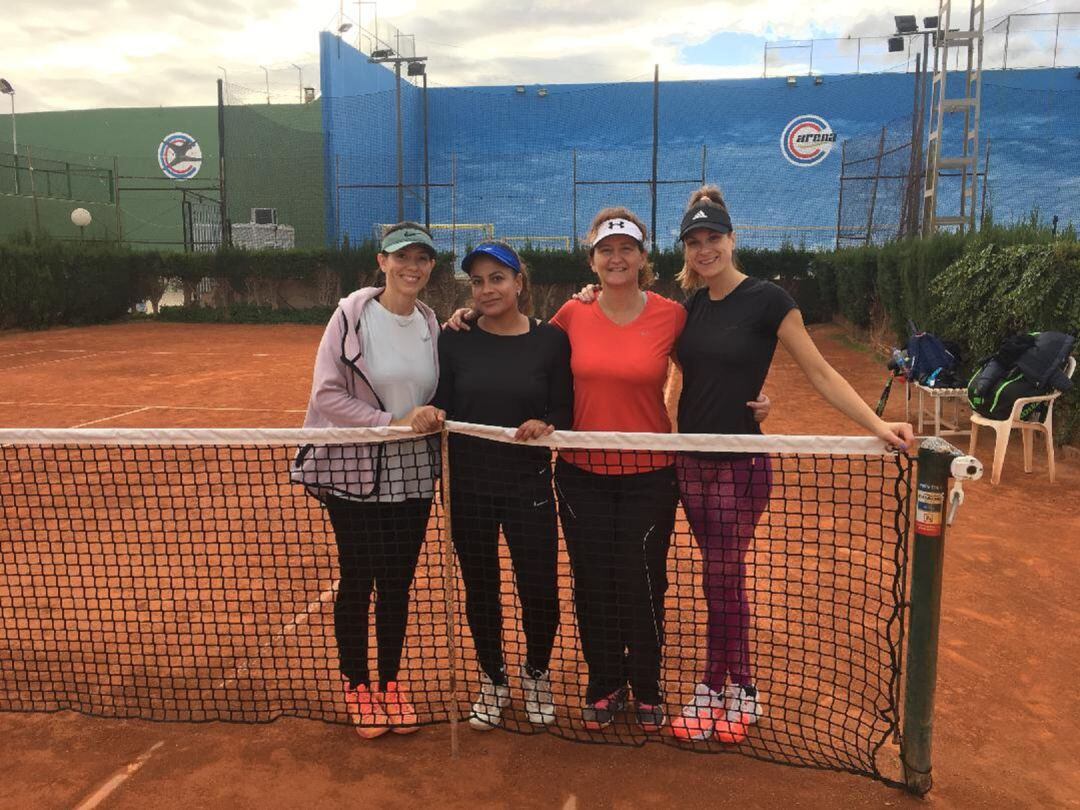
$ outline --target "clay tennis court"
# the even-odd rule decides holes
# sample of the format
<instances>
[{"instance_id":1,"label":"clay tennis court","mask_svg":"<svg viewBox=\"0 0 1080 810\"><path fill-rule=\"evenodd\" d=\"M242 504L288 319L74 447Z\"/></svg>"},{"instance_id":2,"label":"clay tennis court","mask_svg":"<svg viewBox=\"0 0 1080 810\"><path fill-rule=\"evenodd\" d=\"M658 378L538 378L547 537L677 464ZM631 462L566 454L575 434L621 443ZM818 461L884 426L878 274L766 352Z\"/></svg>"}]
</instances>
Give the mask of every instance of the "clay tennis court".
<instances>
[{"instance_id":1,"label":"clay tennis court","mask_svg":"<svg viewBox=\"0 0 1080 810\"><path fill-rule=\"evenodd\" d=\"M632 748L585 746L546 737L460 731L461 751L452 759L447 725L432 726L418 734L363 743L346 727L284 718L270 725L176 724L97 719L66 712L55 714L0 714L9 767L0 801L11 806L72 806L102 796L101 806L262 804L272 806L362 804L469 806L482 804L562 807L573 798L578 807L738 802L741 806L875 806L916 802L902 793L862 777L766 764L739 756L702 756L660 745ZM1062 807L1077 801L1080 703L1069 688L1079 647L1072 630L1080 621L1070 571L1076 570L1080 521L1071 505L1080 477L1075 455L1060 458L1058 483L1050 486L1037 456L1034 475L1021 473L1019 445L1011 453L1001 486L967 484L967 502L948 541L935 743L935 786L929 801L962 808L994 803ZM0 425L7 427L289 427L301 424L319 327L214 327L138 323L0 336ZM813 392L782 351L767 386L775 405L769 433L852 433ZM873 403L885 378L880 361L849 346L836 328L817 329L819 345L838 369ZM889 414L902 415L902 397L895 392Z\"/></svg>"}]
</instances>

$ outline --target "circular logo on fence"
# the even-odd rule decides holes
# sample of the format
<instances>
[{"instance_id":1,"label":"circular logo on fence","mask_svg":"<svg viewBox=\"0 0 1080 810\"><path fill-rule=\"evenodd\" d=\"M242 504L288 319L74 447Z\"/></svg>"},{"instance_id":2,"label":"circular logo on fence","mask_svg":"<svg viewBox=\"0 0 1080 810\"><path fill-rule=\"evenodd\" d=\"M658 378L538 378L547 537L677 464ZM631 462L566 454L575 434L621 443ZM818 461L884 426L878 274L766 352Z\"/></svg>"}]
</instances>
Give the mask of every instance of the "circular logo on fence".
<instances>
[{"instance_id":1,"label":"circular logo on fence","mask_svg":"<svg viewBox=\"0 0 1080 810\"><path fill-rule=\"evenodd\" d=\"M800 115L789 122L784 129L781 138L781 150L784 157L794 165L802 167L814 166L823 161L828 155L836 141L837 135L823 118L813 115Z\"/></svg>"},{"instance_id":2,"label":"circular logo on fence","mask_svg":"<svg viewBox=\"0 0 1080 810\"><path fill-rule=\"evenodd\" d=\"M201 150L195 138L184 132L175 132L165 136L158 148L158 161L161 169L167 177L176 180L186 180L195 177L201 167L202 159Z\"/></svg>"}]
</instances>

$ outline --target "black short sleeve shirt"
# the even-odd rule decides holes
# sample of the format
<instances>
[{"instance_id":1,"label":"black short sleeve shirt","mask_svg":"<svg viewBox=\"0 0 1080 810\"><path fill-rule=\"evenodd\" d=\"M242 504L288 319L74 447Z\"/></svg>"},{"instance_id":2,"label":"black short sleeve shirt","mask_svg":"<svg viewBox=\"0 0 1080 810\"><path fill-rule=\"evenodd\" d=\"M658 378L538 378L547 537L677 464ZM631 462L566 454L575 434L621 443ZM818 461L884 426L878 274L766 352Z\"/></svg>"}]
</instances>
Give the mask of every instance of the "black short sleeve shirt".
<instances>
[{"instance_id":1,"label":"black short sleeve shirt","mask_svg":"<svg viewBox=\"0 0 1080 810\"><path fill-rule=\"evenodd\" d=\"M777 342L777 332L783 319L797 304L786 291L769 281L748 277L723 299L716 301L710 299L708 289L698 290L686 303L688 315L686 326L676 345L676 355L683 372L683 387L678 409L678 428L681 433L756 434L761 431L746 403L759 395L772 361Z\"/></svg>"}]
</instances>

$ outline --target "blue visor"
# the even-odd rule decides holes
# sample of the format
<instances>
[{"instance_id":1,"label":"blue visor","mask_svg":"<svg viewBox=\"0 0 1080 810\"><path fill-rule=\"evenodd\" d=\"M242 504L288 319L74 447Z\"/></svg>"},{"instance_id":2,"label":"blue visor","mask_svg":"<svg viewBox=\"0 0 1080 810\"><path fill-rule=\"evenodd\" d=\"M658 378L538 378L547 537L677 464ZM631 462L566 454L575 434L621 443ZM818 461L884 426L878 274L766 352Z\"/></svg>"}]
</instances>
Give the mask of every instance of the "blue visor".
<instances>
[{"instance_id":1,"label":"blue visor","mask_svg":"<svg viewBox=\"0 0 1080 810\"><path fill-rule=\"evenodd\" d=\"M511 269L517 274L521 272L521 265L514 252L504 245L496 243L482 243L473 249L462 261L462 270L467 274L474 259L481 255L489 256Z\"/></svg>"}]
</instances>

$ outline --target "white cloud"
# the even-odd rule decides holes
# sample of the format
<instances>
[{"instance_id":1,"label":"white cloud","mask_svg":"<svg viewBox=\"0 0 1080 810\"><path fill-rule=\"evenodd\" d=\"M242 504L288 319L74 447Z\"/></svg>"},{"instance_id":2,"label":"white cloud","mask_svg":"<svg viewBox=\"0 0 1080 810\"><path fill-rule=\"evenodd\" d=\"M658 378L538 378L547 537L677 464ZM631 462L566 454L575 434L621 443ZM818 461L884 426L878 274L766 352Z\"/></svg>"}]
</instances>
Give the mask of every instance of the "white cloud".
<instances>
[{"instance_id":1,"label":"white cloud","mask_svg":"<svg viewBox=\"0 0 1080 810\"><path fill-rule=\"evenodd\" d=\"M255 93L265 92L266 78L259 65L270 67L271 92L289 100L300 79L290 62L304 66L304 85L317 82L317 34L320 29L337 27L339 3L332 0L188 0L178 7L145 0L17 0L0 18L0 72L17 87L20 110L198 104L211 103L219 65L225 67L232 82ZM347 18L373 28L376 7L381 28L390 25L415 35L417 52L428 57L432 85L591 82L607 82L649 78L656 62L664 79L697 79L760 74L760 60L721 66L686 62L681 49L704 42L719 32L742 33L769 39L852 34L888 34L893 21L875 0L850 0L842 4L807 3L803 0L703 0L654 0L617 6L573 0L527 0L510 4L479 0L460 0L451 7L443 0L379 0L377 7L344 2ZM1026 5L1020 0L999 0L988 8L987 20ZM1066 0L1048 0L1026 10L1033 12L1064 10ZM936 14L936 3L927 2L922 14ZM355 43L356 29L347 35Z\"/></svg>"}]
</instances>

